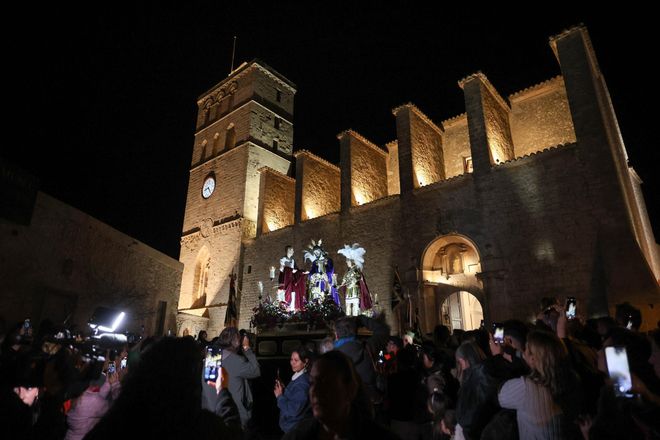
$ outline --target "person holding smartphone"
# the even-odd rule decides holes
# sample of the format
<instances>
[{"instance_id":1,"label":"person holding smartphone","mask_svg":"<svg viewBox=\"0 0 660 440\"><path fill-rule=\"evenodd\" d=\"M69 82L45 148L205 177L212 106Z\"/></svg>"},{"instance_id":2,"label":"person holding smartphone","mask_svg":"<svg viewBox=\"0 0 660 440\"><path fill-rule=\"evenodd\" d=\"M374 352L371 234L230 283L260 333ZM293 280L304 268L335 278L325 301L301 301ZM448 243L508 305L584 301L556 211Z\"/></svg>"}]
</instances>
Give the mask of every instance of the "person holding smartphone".
<instances>
[{"instance_id":1,"label":"person holding smartphone","mask_svg":"<svg viewBox=\"0 0 660 440\"><path fill-rule=\"evenodd\" d=\"M526 376L506 381L497 395L501 408L516 410L519 438L570 438L568 430L577 430L576 420L580 409L581 390L577 376L568 365L568 353L563 343L556 334L537 330L529 333L523 357L531 372Z\"/></svg>"},{"instance_id":2,"label":"person holding smartphone","mask_svg":"<svg viewBox=\"0 0 660 440\"><path fill-rule=\"evenodd\" d=\"M91 375L93 379L89 382L87 388L79 395L75 396L72 400L71 408L67 414L67 423L68 429L65 436L65 440L81 440L99 421L108 411L112 402L118 398L120 393L120 380L118 371L117 360L112 361L106 358L105 364L92 364L90 368L95 369L94 373ZM106 374L102 375L102 369L106 369Z\"/></svg>"},{"instance_id":3,"label":"person holding smartphone","mask_svg":"<svg viewBox=\"0 0 660 440\"><path fill-rule=\"evenodd\" d=\"M246 429L252 417L253 397L250 385L249 380L260 377L261 373L260 367L255 355L251 348L248 335L240 337L238 329L234 327L227 327L221 333L219 339L222 350L223 348L222 369L225 370L228 377L228 389L238 409L243 429Z\"/></svg>"},{"instance_id":4,"label":"person holding smartphone","mask_svg":"<svg viewBox=\"0 0 660 440\"><path fill-rule=\"evenodd\" d=\"M294 373L289 384L286 386L281 382L280 377L276 378L274 389L274 394L277 400L277 405L280 411L279 425L283 432L288 432L294 428L301 420L311 416L311 408L309 400L309 389L310 385L308 371L311 366L311 354L305 347L301 346L291 353L290 362L291 367Z\"/></svg>"}]
</instances>

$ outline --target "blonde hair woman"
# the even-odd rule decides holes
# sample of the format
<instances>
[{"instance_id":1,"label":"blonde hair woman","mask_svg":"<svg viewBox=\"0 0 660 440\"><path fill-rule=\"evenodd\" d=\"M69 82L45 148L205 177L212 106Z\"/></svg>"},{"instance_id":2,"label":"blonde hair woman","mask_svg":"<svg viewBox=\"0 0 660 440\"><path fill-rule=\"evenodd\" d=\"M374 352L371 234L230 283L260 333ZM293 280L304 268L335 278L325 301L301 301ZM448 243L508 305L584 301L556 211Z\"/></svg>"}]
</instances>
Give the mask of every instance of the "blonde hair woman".
<instances>
[{"instance_id":1,"label":"blonde hair woman","mask_svg":"<svg viewBox=\"0 0 660 440\"><path fill-rule=\"evenodd\" d=\"M528 335L526 348L523 356L531 371L529 375L507 381L502 387L498 396L500 405L504 408L516 410L519 434L521 439L559 439L566 438L568 429L575 429L568 423L576 414L569 407L568 401L574 405L580 401L579 396L568 396L572 392L576 392L579 388L575 374L568 364L568 353L562 341L553 333L542 331L533 331Z\"/></svg>"}]
</instances>

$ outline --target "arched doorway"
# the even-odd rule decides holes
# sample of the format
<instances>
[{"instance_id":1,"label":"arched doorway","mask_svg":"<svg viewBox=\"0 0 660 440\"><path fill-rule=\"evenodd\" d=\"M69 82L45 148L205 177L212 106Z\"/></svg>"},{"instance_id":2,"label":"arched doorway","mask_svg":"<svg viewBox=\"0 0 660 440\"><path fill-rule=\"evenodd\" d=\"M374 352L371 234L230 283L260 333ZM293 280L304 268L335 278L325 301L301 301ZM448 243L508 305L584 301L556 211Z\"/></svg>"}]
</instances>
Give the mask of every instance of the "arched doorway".
<instances>
[{"instance_id":1,"label":"arched doorway","mask_svg":"<svg viewBox=\"0 0 660 440\"><path fill-rule=\"evenodd\" d=\"M422 260L423 294L421 299L423 303L420 308L424 310L423 323L427 332L432 330L437 324L444 324L453 329L457 328L468 330L479 327L486 309L485 299L482 283L477 277L481 270L480 255L474 242L467 237L459 234L452 234L436 238L429 244L423 254Z\"/></svg>"},{"instance_id":2,"label":"arched doorway","mask_svg":"<svg viewBox=\"0 0 660 440\"><path fill-rule=\"evenodd\" d=\"M468 292L464 291L459 291L451 294L444 300L440 308L440 323L447 326L452 330L456 329L460 329L468 331L479 328L484 317L483 313L483 309L480 302L475 296Z\"/></svg>"}]
</instances>

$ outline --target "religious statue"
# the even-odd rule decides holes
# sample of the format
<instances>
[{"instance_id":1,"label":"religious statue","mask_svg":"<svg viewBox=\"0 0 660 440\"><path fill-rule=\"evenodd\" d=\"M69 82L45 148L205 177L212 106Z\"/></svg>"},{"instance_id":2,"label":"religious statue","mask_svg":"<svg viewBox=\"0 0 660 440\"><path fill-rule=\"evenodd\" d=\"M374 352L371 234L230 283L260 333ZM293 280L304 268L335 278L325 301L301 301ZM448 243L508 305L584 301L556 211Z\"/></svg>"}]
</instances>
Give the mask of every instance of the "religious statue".
<instances>
[{"instance_id":1,"label":"religious statue","mask_svg":"<svg viewBox=\"0 0 660 440\"><path fill-rule=\"evenodd\" d=\"M293 246L287 245L285 248L285 255L280 260L277 297L278 301L286 303L287 310L292 311L301 310L303 306L303 302L305 298L305 287L306 276L298 268L293 257L294 251Z\"/></svg>"},{"instance_id":2,"label":"religious statue","mask_svg":"<svg viewBox=\"0 0 660 440\"><path fill-rule=\"evenodd\" d=\"M330 294L334 302L340 306L339 296L336 287L336 277L334 274L333 260L329 258L327 253L322 247L322 242L321 238L318 242L312 241L304 255L305 259L312 261L312 267L309 272L308 281L309 297L313 300L323 300L327 294Z\"/></svg>"},{"instance_id":3,"label":"religious statue","mask_svg":"<svg viewBox=\"0 0 660 440\"><path fill-rule=\"evenodd\" d=\"M372 299L362 271L366 250L356 243L351 246L345 245L343 249L338 250L338 253L345 256L348 269L342 280L340 287L345 293L346 316L357 316L362 313L368 314L372 308Z\"/></svg>"}]
</instances>

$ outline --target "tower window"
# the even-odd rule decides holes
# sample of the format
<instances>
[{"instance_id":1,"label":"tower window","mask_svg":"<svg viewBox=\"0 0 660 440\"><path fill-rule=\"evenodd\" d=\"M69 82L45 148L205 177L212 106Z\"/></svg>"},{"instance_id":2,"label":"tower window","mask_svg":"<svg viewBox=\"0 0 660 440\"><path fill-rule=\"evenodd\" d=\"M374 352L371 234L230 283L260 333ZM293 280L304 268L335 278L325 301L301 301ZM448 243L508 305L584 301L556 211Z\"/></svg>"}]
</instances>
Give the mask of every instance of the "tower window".
<instances>
[{"instance_id":1,"label":"tower window","mask_svg":"<svg viewBox=\"0 0 660 440\"><path fill-rule=\"evenodd\" d=\"M282 92L280 90L276 90L276 100L277 102L281 102L282 96Z\"/></svg>"},{"instance_id":2,"label":"tower window","mask_svg":"<svg viewBox=\"0 0 660 440\"><path fill-rule=\"evenodd\" d=\"M274 128L279 130L280 128L281 119L276 117L274 120Z\"/></svg>"},{"instance_id":3,"label":"tower window","mask_svg":"<svg viewBox=\"0 0 660 440\"><path fill-rule=\"evenodd\" d=\"M274 139L273 142L273 149L276 150L278 149L278 140Z\"/></svg>"}]
</instances>

